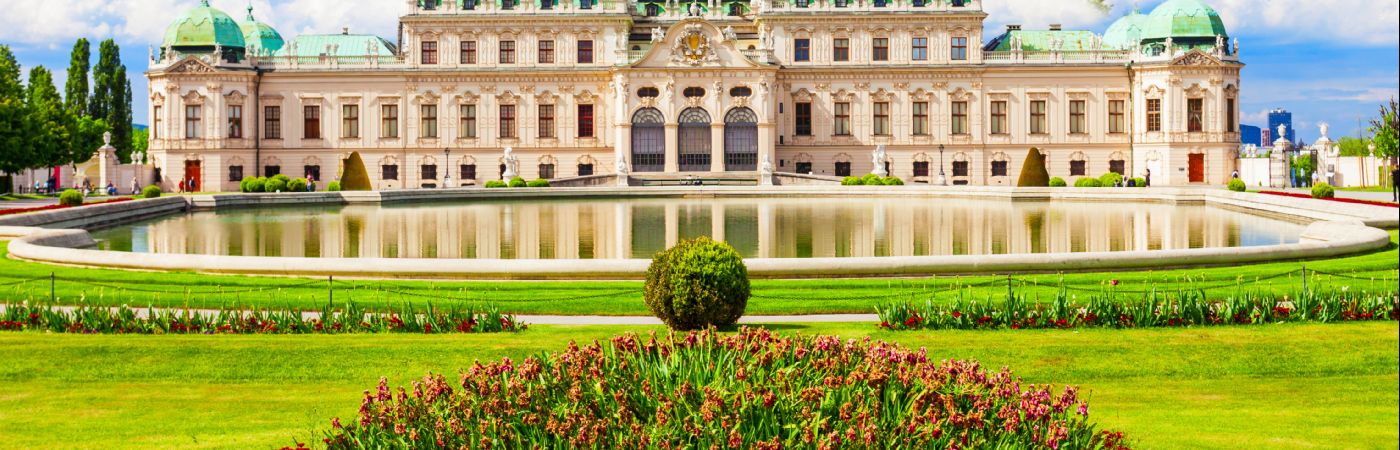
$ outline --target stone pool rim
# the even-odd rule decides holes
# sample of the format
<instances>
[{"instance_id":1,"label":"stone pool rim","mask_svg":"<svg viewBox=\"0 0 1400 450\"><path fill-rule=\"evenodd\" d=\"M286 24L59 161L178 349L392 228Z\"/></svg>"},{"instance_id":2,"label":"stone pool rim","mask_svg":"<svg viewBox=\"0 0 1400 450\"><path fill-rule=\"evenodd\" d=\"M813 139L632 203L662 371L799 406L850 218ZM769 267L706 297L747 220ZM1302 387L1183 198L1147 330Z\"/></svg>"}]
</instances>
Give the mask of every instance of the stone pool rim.
<instances>
[{"instance_id":1,"label":"stone pool rim","mask_svg":"<svg viewBox=\"0 0 1400 450\"><path fill-rule=\"evenodd\" d=\"M650 260L350 258L154 254L90 249L95 243L87 230L186 212L279 206L383 204L447 201L555 199L759 197L768 198L802 198L835 196L1000 199L1012 201L1088 201L1199 204L1245 211L1257 215L1308 223L1297 243L1258 246L1136 251L1026 254L745 259L752 278L767 279L892 277L1025 273L1056 273L1202 267L1335 257L1383 249L1390 244L1389 234L1380 228L1394 229L1400 221L1394 208L1234 192L1213 188L1083 188L778 186L766 187L703 187L482 189L474 188L426 190L177 196L23 214L0 218L0 239L10 239L9 256L14 259L71 266L153 271L193 271L198 273L386 279L534 280L633 280L643 278Z\"/></svg>"}]
</instances>

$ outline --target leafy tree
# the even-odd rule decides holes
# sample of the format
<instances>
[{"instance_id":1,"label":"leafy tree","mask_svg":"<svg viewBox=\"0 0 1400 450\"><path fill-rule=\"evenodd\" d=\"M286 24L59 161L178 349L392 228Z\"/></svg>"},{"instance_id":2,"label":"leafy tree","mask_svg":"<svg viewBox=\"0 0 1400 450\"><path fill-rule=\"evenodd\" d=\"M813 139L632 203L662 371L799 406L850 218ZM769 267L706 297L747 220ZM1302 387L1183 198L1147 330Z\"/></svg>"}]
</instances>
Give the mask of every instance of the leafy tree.
<instances>
[{"instance_id":1,"label":"leafy tree","mask_svg":"<svg viewBox=\"0 0 1400 450\"><path fill-rule=\"evenodd\" d=\"M8 46L0 45L0 172L12 174L35 166L34 159L27 137L25 90L19 79L21 67Z\"/></svg>"},{"instance_id":2,"label":"leafy tree","mask_svg":"<svg viewBox=\"0 0 1400 450\"><path fill-rule=\"evenodd\" d=\"M111 130L105 121L87 116L69 116L69 122L72 127L69 133L70 140L67 149L64 164L78 164L89 160L96 156L96 152L103 144L103 134Z\"/></svg>"},{"instance_id":3,"label":"leafy tree","mask_svg":"<svg viewBox=\"0 0 1400 450\"><path fill-rule=\"evenodd\" d=\"M118 45L109 38L99 45L99 61L93 70L94 80L93 96L89 108L89 113L92 117L104 120L113 130L113 145L116 149L117 156L123 162L129 162L132 149L131 130L132 121L131 102L131 89L125 66L121 64Z\"/></svg>"},{"instance_id":4,"label":"leafy tree","mask_svg":"<svg viewBox=\"0 0 1400 450\"><path fill-rule=\"evenodd\" d=\"M1376 156L1385 157L1393 159L1400 156L1400 116L1397 116L1397 100L1393 97L1388 104L1381 106L1378 117L1371 120L1370 132L1374 135L1373 140L1376 146Z\"/></svg>"},{"instance_id":5,"label":"leafy tree","mask_svg":"<svg viewBox=\"0 0 1400 450\"><path fill-rule=\"evenodd\" d=\"M91 55L89 41L85 38L80 38L75 44L72 51L67 82L65 88L65 105L76 114L83 115L88 114L89 80L89 72L91 68L90 59Z\"/></svg>"},{"instance_id":6,"label":"leafy tree","mask_svg":"<svg viewBox=\"0 0 1400 450\"><path fill-rule=\"evenodd\" d=\"M1341 156L1368 156L1370 153L1368 146L1370 143L1370 139L1365 139L1350 137L1341 137L1338 141Z\"/></svg>"},{"instance_id":7,"label":"leafy tree","mask_svg":"<svg viewBox=\"0 0 1400 450\"><path fill-rule=\"evenodd\" d=\"M1018 180L1017 187L1045 187L1049 186L1049 175L1045 163L1044 155L1037 148L1031 148L1028 153Z\"/></svg>"},{"instance_id":8,"label":"leafy tree","mask_svg":"<svg viewBox=\"0 0 1400 450\"><path fill-rule=\"evenodd\" d=\"M131 156L133 162L146 163L146 154L149 147L149 130L144 128L137 128L133 127L132 136L132 151Z\"/></svg>"},{"instance_id":9,"label":"leafy tree","mask_svg":"<svg viewBox=\"0 0 1400 450\"><path fill-rule=\"evenodd\" d=\"M52 75L46 68L39 66L33 68L29 73L29 84L26 94L27 130L35 167L56 167L69 163L71 159L68 149L72 142L71 131L74 127L72 123L73 115L66 108L53 82Z\"/></svg>"}]
</instances>

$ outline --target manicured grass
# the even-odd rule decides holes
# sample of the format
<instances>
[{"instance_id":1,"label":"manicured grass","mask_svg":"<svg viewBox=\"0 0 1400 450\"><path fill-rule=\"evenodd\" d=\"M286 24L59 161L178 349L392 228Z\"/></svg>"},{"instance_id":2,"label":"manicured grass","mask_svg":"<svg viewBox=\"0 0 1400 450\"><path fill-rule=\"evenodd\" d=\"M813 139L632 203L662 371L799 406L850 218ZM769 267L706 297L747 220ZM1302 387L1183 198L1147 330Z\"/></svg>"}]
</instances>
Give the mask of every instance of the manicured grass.
<instances>
[{"instance_id":1,"label":"manicured grass","mask_svg":"<svg viewBox=\"0 0 1400 450\"><path fill-rule=\"evenodd\" d=\"M1355 187L1335 188L1339 191L1360 192L1392 192L1391 188L1387 186L1371 186L1367 187Z\"/></svg>"},{"instance_id":2,"label":"manicured grass","mask_svg":"<svg viewBox=\"0 0 1400 450\"><path fill-rule=\"evenodd\" d=\"M394 385L406 383L428 371L451 374L480 358L520 357L563 348L569 340L592 341L627 331L647 332L651 327L576 327L538 326L525 333L508 335L238 336L95 336L0 333L0 430L0 443L19 448L53 446L97 448L262 448L292 444L294 438L315 442L331 417L353 417L361 392L386 375ZM1128 432L1138 448L1396 448L1400 381L1396 348L1400 340L1395 322L1316 325L1292 324L1201 329L937 332L883 333L866 324L775 325L785 332L870 336L928 349L933 358L974 358L993 368L1008 366L1029 383L1077 384L1086 390L1094 417L1103 426Z\"/></svg>"},{"instance_id":3,"label":"manicured grass","mask_svg":"<svg viewBox=\"0 0 1400 450\"><path fill-rule=\"evenodd\" d=\"M0 194L0 201L25 200L33 200L49 198L53 198L54 196L39 195L33 194L15 194Z\"/></svg>"},{"instance_id":4,"label":"manicured grass","mask_svg":"<svg viewBox=\"0 0 1400 450\"><path fill-rule=\"evenodd\" d=\"M217 307L228 306L254 306L316 310L326 303L330 295L326 279L140 272L66 267L17 261L7 258L7 242L0 241L0 301L49 301L49 274L56 274L55 293L60 304L90 303L104 305ZM1149 290L1204 289L1214 299L1242 290L1290 295L1301 287L1300 268L1333 273L1350 273L1362 280L1318 275L1310 277L1311 286L1348 286L1356 290L1395 289L1398 263L1397 232L1391 231L1392 244L1384 251L1327 260L1285 262L1214 268L1127 272L1017 275L1012 287L1019 294L1026 294L1033 300L1051 300L1062 282L1072 294L1099 292L1111 280L1119 280L1118 293L1131 293ZM454 282L432 281L335 281L334 301L353 301L369 307L408 303L413 305L466 303L473 306L494 305L508 313L586 315L649 315L641 299L641 281L594 282ZM1007 287L1004 275L907 279L754 280L747 314L872 313L877 305L893 301L953 300L962 295L972 299L1004 299Z\"/></svg>"}]
</instances>

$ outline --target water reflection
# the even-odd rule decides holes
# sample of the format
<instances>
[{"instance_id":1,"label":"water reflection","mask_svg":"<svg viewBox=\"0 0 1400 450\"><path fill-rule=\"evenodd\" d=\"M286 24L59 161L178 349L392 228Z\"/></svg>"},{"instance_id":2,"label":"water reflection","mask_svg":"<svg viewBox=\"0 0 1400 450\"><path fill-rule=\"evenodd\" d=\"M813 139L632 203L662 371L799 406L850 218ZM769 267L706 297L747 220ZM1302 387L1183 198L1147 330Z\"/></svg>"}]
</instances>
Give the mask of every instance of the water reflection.
<instances>
[{"instance_id":1,"label":"water reflection","mask_svg":"<svg viewBox=\"0 0 1400 450\"><path fill-rule=\"evenodd\" d=\"M747 257L787 258L998 254L1144 250L1267 245L1297 241L1302 225L1206 206L1125 203L1023 202L901 198L879 199L658 199L642 200L495 202L464 204L283 208L196 213L95 232L102 249L159 253L318 257L586 259L646 258L680 240L704 235L727 241Z\"/></svg>"}]
</instances>

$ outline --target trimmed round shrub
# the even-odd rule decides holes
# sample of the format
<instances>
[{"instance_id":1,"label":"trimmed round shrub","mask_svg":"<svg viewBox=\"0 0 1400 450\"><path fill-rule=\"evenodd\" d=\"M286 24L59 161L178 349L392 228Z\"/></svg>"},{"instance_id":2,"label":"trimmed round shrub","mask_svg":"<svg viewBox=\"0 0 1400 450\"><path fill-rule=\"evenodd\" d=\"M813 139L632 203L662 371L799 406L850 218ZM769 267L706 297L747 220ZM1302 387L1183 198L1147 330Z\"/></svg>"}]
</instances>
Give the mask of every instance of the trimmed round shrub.
<instances>
[{"instance_id":1,"label":"trimmed round shrub","mask_svg":"<svg viewBox=\"0 0 1400 450\"><path fill-rule=\"evenodd\" d=\"M1060 177L1054 177L1049 180L1048 187L1066 187L1067 185L1066 181Z\"/></svg>"},{"instance_id":2,"label":"trimmed round shrub","mask_svg":"<svg viewBox=\"0 0 1400 450\"><path fill-rule=\"evenodd\" d=\"M308 191L308 181L303 178L296 178L287 183L287 190L290 192L304 192Z\"/></svg>"},{"instance_id":3,"label":"trimmed round shrub","mask_svg":"<svg viewBox=\"0 0 1400 450\"><path fill-rule=\"evenodd\" d=\"M1147 187L1146 178L1142 177L1136 177L1132 178L1135 187Z\"/></svg>"},{"instance_id":4,"label":"trimmed round shrub","mask_svg":"<svg viewBox=\"0 0 1400 450\"><path fill-rule=\"evenodd\" d=\"M157 198L162 195L162 191L160 187L154 185L150 185L145 187L142 191L142 196L145 198Z\"/></svg>"},{"instance_id":5,"label":"trimmed round shrub","mask_svg":"<svg viewBox=\"0 0 1400 450\"><path fill-rule=\"evenodd\" d=\"M246 193L250 191L248 187L249 183L252 179L252 177L245 177L240 181L239 188L239 192Z\"/></svg>"},{"instance_id":6,"label":"trimmed round shrub","mask_svg":"<svg viewBox=\"0 0 1400 450\"><path fill-rule=\"evenodd\" d=\"M82 192L74 189L65 189L59 196L59 204L66 207L81 206L84 202L84 196Z\"/></svg>"},{"instance_id":7,"label":"trimmed round shrub","mask_svg":"<svg viewBox=\"0 0 1400 450\"><path fill-rule=\"evenodd\" d=\"M1099 180L1101 187L1113 187L1120 184L1124 179L1123 175L1113 172L1108 172L1099 177Z\"/></svg>"},{"instance_id":8,"label":"trimmed round shrub","mask_svg":"<svg viewBox=\"0 0 1400 450\"><path fill-rule=\"evenodd\" d=\"M432 374L395 388L384 378L364 391L357 414L332 420L316 441L333 450L360 448L480 448L487 442L503 448L739 448L743 449L888 448L927 449L961 448L1114 450L1128 447L1123 433L1097 427L1088 402L1077 387L1045 382L1027 383L1007 369L995 370L975 361L945 359L881 340L782 334L764 329L743 329L734 334L704 332L639 336L633 333L572 344L558 352L480 362L459 374ZM341 409L351 411L354 405L348 402Z\"/></svg>"},{"instance_id":9,"label":"trimmed round shrub","mask_svg":"<svg viewBox=\"0 0 1400 450\"><path fill-rule=\"evenodd\" d=\"M746 266L740 254L728 244L705 237L683 241L671 248L657 254L648 268L644 294L645 303L650 311L673 330L694 330L712 327L728 327L734 325L743 314L750 294L750 285Z\"/></svg>"},{"instance_id":10,"label":"trimmed round shrub","mask_svg":"<svg viewBox=\"0 0 1400 450\"><path fill-rule=\"evenodd\" d=\"M342 190L341 183L340 181L329 181L326 186L327 191L332 192L337 192Z\"/></svg>"},{"instance_id":11,"label":"trimmed round shrub","mask_svg":"<svg viewBox=\"0 0 1400 450\"><path fill-rule=\"evenodd\" d=\"M348 158L342 162L343 173L341 177L341 188L346 191L369 191L372 187L370 179L361 156L358 152L352 152Z\"/></svg>"},{"instance_id":12,"label":"trimmed round shrub","mask_svg":"<svg viewBox=\"0 0 1400 450\"><path fill-rule=\"evenodd\" d=\"M290 183L292 179L288 176L284 174L277 174L268 178L273 179L280 180L285 185Z\"/></svg>"},{"instance_id":13,"label":"trimmed round shrub","mask_svg":"<svg viewBox=\"0 0 1400 450\"><path fill-rule=\"evenodd\" d=\"M900 178L896 177L887 177L883 179L883 184L887 186L903 186L905 183Z\"/></svg>"},{"instance_id":14,"label":"trimmed round shrub","mask_svg":"<svg viewBox=\"0 0 1400 450\"><path fill-rule=\"evenodd\" d=\"M266 180L264 184L264 192L276 193L288 191L286 182L278 178L274 177Z\"/></svg>"},{"instance_id":15,"label":"trimmed round shrub","mask_svg":"<svg viewBox=\"0 0 1400 450\"><path fill-rule=\"evenodd\" d=\"M862 177L862 185L871 186L878 186L883 185L882 179L879 175L873 174L867 174Z\"/></svg>"},{"instance_id":16,"label":"trimmed round shrub","mask_svg":"<svg viewBox=\"0 0 1400 450\"><path fill-rule=\"evenodd\" d=\"M1096 188L1102 186L1099 179L1095 178L1086 177L1082 177L1075 181L1074 187L1085 188Z\"/></svg>"},{"instance_id":17,"label":"trimmed round shrub","mask_svg":"<svg viewBox=\"0 0 1400 450\"><path fill-rule=\"evenodd\" d=\"M1314 185L1311 191L1312 198L1323 199L1331 199L1335 197L1335 192L1333 187L1326 183L1319 183Z\"/></svg>"},{"instance_id":18,"label":"trimmed round shrub","mask_svg":"<svg viewBox=\"0 0 1400 450\"><path fill-rule=\"evenodd\" d=\"M863 180L859 177L851 176L846 176L841 180L841 185L846 186L858 186L863 184Z\"/></svg>"},{"instance_id":19,"label":"trimmed round shrub","mask_svg":"<svg viewBox=\"0 0 1400 450\"><path fill-rule=\"evenodd\" d=\"M527 187L528 183L521 177L517 176L510 179L508 185L509 187L514 188Z\"/></svg>"},{"instance_id":20,"label":"trimmed round shrub","mask_svg":"<svg viewBox=\"0 0 1400 450\"><path fill-rule=\"evenodd\" d=\"M485 188L504 188L509 187L507 183L501 180L488 180L484 185Z\"/></svg>"},{"instance_id":21,"label":"trimmed round shrub","mask_svg":"<svg viewBox=\"0 0 1400 450\"><path fill-rule=\"evenodd\" d=\"M244 192L253 193L260 193L265 191L267 179L263 177L257 177L250 179L245 179L246 187Z\"/></svg>"},{"instance_id":22,"label":"trimmed round shrub","mask_svg":"<svg viewBox=\"0 0 1400 450\"><path fill-rule=\"evenodd\" d=\"M1228 183L1227 187L1230 191L1239 192L1246 192L1247 188L1246 184L1242 180L1237 178L1233 178Z\"/></svg>"},{"instance_id":23,"label":"trimmed round shrub","mask_svg":"<svg viewBox=\"0 0 1400 450\"><path fill-rule=\"evenodd\" d=\"M545 179L536 179L528 182L526 187L537 188L545 188L550 187L549 181Z\"/></svg>"},{"instance_id":24,"label":"trimmed round shrub","mask_svg":"<svg viewBox=\"0 0 1400 450\"><path fill-rule=\"evenodd\" d=\"M1017 183L1017 187L1045 187L1049 186L1049 175L1045 165L1044 155L1036 148L1031 148L1029 150Z\"/></svg>"}]
</instances>

